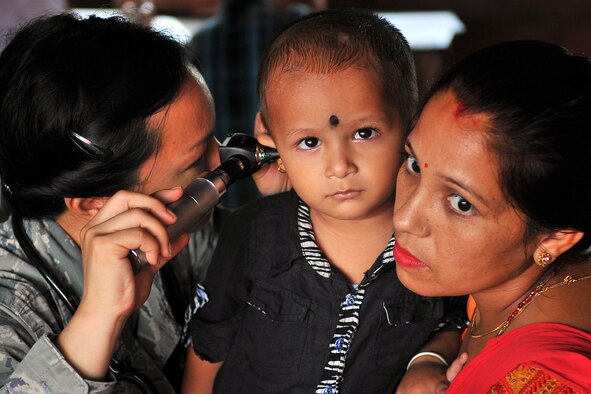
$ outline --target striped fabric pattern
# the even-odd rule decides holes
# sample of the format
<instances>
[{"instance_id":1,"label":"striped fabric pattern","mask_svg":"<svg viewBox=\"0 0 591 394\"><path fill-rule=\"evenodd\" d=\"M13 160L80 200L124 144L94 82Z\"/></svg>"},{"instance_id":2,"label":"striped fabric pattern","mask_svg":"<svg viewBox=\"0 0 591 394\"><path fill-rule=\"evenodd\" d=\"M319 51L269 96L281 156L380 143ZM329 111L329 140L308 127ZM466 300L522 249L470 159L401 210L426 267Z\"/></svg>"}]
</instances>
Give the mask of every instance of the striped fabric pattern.
<instances>
[{"instance_id":1,"label":"striped fabric pattern","mask_svg":"<svg viewBox=\"0 0 591 394\"><path fill-rule=\"evenodd\" d=\"M394 236L389 242L381 257L381 264L365 277L358 286L352 286L351 292L347 294L342 302L337 325L332 340L329 345L330 351L330 357L324 369L322 378L315 392L319 394L331 394L339 392L339 385L342 380L348 351L352 342L359 323L359 312L365 296L366 289L381 273L383 267L394 262L393 254ZM332 270L330 264L316 243L309 212L307 205L300 200L298 208L298 228L303 255L315 272L326 278L330 278Z\"/></svg>"}]
</instances>

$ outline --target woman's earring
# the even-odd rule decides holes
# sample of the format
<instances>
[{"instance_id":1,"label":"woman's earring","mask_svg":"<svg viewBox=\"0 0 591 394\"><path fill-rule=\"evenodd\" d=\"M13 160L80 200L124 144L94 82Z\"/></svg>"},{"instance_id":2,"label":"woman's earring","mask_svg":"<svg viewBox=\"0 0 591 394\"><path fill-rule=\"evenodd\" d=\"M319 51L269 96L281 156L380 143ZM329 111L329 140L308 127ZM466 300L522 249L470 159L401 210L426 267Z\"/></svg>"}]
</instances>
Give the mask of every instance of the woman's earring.
<instances>
[{"instance_id":1,"label":"woman's earring","mask_svg":"<svg viewBox=\"0 0 591 394\"><path fill-rule=\"evenodd\" d=\"M277 168L280 173L286 173L286 170L283 163L281 159L277 159L276 164L277 162Z\"/></svg>"},{"instance_id":2,"label":"woman's earring","mask_svg":"<svg viewBox=\"0 0 591 394\"><path fill-rule=\"evenodd\" d=\"M536 260L536 264L543 268L544 268L549 265L552 261L552 257L550 253L546 252L544 252L539 255L538 255Z\"/></svg>"}]
</instances>

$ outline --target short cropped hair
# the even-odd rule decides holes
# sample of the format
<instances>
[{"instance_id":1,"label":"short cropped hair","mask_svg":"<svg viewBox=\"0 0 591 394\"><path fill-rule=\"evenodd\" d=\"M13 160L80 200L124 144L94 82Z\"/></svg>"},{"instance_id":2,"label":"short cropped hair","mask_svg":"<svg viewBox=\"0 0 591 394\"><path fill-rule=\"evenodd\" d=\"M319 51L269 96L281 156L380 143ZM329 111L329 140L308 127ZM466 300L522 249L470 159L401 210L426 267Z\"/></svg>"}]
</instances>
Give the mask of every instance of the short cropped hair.
<instances>
[{"instance_id":1,"label":"short cropped hair","mask_svg":"<svg viewBox=\"0 0 591 394\"><path fill-rule=\"evenodd\" d=\"M359 10L329 10L311 14L298 19L279 33L269 47L260 65L257 85L260 109L264 120L267 109L267 89L270 79L277 73L298 69L318 73L331 73L352 67L359 66L374 72L380 82L382 89L381 93L387 108L398 110L406 132L414 116L418 100L417 80L413 56L407 41L397 28L384 19L370 12Z\"/></svg>"}]
</instances>

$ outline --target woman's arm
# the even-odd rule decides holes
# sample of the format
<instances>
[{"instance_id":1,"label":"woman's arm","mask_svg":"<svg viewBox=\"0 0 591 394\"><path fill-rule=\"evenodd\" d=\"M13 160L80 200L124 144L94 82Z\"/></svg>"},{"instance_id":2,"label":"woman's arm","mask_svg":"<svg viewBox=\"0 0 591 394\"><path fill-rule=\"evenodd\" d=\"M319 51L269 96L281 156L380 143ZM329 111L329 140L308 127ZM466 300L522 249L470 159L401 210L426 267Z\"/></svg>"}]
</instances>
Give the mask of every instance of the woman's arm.
<instances>
[{"instance_id":1,"label":"woman's arm","mask_svg":"<svg viewBox=\"0 0 591 394\"><path fill-rule=\"evenodd\" d=\"M457 359L461 343L461 334L467 320L466 311L466 297L450 297L444 299L445 313L441 321L442 327L432 335L415 356L409 363L407 371L398 388L397 393L443 393L449 385L451 379L466 362L467 357Z\"/></svg>"},{"instance_id":2,"label":"woman's arm","mask_svg":"<svg viewBox=\"0 0 591 394\"><path fill-rule=\"evenodd\" d=\"M429 393L443 393L450 383L448 379L447 372L450 365L457 367L458 362L454 361L458 354L461 342L461 336L459 331L446 331L436 333L432 337L419 351L416 358L409 363L408 368L396 392L398 394L410 393L414 394Z\"/></svg>"},{"instance_id":3,"label":"woman's arm","mask_svg":"<svg viewBox=\"0 0 591 394\"><path fill-rule=\"evenodd\" d=\"M81 231L81 245L84 280L82 298L79 306L71 320L57 338L57 345L68 362L86 379L99 380L104 379L114 350L115 344L129 316L144 303L150 292L154 276L161 267L186 244L188 237L184 236L171 247L165 226L174 223L176 217L166 207L163 201L173 201L179 198L183 191L179 188L159 193L160 200L150 196L125 191L117 193L111 197ZM144 251L150 264L135 275L127 256L132 249L140 249Z\"/></svg>"}]
</instances>

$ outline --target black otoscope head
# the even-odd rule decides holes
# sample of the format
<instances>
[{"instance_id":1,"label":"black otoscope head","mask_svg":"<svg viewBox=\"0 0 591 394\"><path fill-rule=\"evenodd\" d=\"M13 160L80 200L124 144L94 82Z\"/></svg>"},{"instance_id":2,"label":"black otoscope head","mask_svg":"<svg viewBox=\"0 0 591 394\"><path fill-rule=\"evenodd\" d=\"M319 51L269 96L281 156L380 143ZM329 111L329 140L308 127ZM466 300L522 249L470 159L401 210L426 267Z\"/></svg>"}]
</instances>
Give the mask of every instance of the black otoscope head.
<instances>
[{"instance_id":1,"label":"black otoscope head","mask_svg":"<svg viewBox=\"0 0 591 394\"><path fill-rule=\"evenodd\" d=\"M217 168L203 177L195 179L185 188L183 197L167 207L177 215L177 221L166 228L171 242L177 239L181 234L197 230L201 226L207 221L208 215L226 192L227 188L236 180L252 174L258 170L266 163L276 160L280 157L275 149L259 145L255 137L237 133L229 136L219 148L221 163ZM138 272L148 263L144 252L138 249L130 251L129 256L134 272Z\"/></svg>"},{"instance_id":2,"label":"black otoscope head","mask_svg":"<svg viewBox=\"0 0 591 394\"><path fill-rule=\"evenodd\" d=\"M235 133L228 136L219 148L220 160L222 164L220 167L229 167L227 172L231 181L250 175L258 170L266 163L277 160L279 156L278 152L272 148L259 145L257 139L249 135L241 133ZM234 164L238 159L240 169L236 170Z\"/></svg>"}]
</instances>

